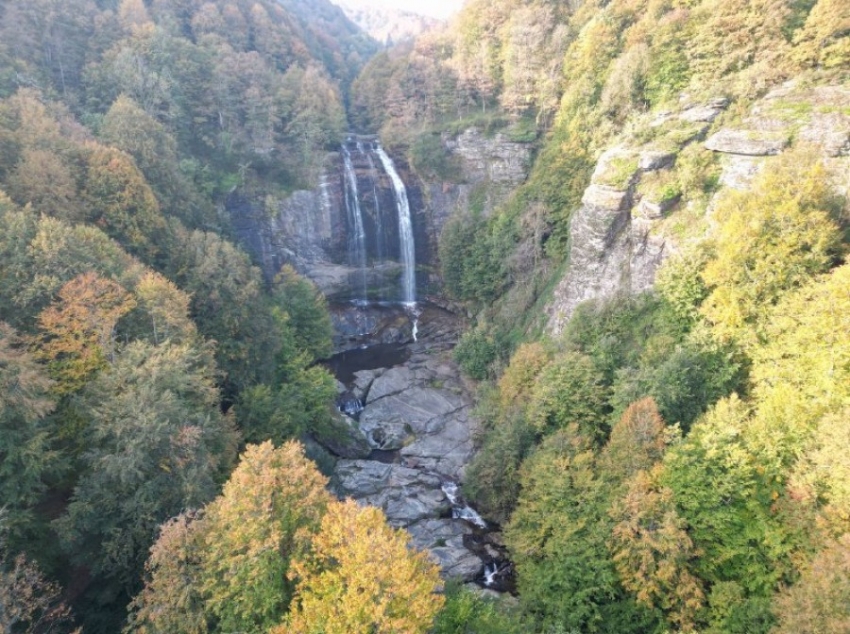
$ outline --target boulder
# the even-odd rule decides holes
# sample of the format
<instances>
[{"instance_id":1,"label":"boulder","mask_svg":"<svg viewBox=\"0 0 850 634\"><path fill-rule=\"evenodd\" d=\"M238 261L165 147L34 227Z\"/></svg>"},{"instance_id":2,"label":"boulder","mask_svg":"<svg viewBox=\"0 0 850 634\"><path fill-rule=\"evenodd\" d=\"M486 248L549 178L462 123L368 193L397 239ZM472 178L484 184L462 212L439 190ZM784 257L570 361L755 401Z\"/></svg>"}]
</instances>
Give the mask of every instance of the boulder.
<instances>
[{"instance_id":1,"label":"boulder","mask_svg":"<svg viewBox=\"0 0 850 634\"><path fill-rule=\"evenodd\" d=\"M582 198L582 203L590 207L594 207L607 210L617 211L627 207L630 199L629 191L620 190L604 185L591 184L585 191Z\"/></svg>"},{"instance_id":2,"label":"boulder","mask_svg":"<svg viewBox=\"0 0 850 634\"><path fill-rule=\"evenodd\" d=\"M351 497L363 503L380 508L384 511L390 524L399 527L404 527L427 518L437 518L449 511L450 503L440 487L441 482L438 477L421 470L394 464L387 464L364 460L340 460L337 464L334 477L334 489L342 496Z\"/></svg>"},{"instance_id":3,"label":"boulder","mask_svg":"<svg viewBox=\"0 0 850 634\"><path fill-rule=\"evenodd\" d=\"M644 150L640 155L638 165L642 171L656 171L670 167L675 161L676 155L674 152L670 152L658 150Z\"/></svg>"},{"instance_id":4,"label":"boulder","mask_svg":"<svg viewBox=\"0 0 850 634\"><path fill-rule=\"evenodd\" d=\"M399 366L386 371L374 380L369 391L367 399L367 405L372 403L377 400L403 391L413 386L415 377L407 366Z\"/></svg>"},{"instance_id":5,"label":"boulder","mask_svg":"<svg viewBox=\"0 0 850 634\"><path fill-rule=\"evenodd\" d=\"M372 384L376 378L382 375L386 370L382 368L373 370L361 370L354 373L354 379L351 392L358 398L366 402L367 397Z\"/></svg>"},{"instance_id":6,"label":"boulder","mask_svg":"<svg viewBox=\"0 0 850 634\"><path fill-rule=\"evenodd\" d=\"M699 123L697 122L711 123L723 112L728 105L728 100L724 98L720 98L712 101L708 104L691 107L684 110L678 115L680 119L692 123Z\"/></svg>"},{"instance_id":7,"label":"boulder","mask_svg":"<svg viewBox=\"0 0 850 634\"><path fill-rule=\"evenodd\" d=\"M448 578L458 578L464 581L471 581L481 576L483 568L483 563L479 557L468 550L463 545L462 540L453 539L447 541L446 546L430 548L430 552L434 560L440 566L443 577Z\"/></svg>"}]
</instances>

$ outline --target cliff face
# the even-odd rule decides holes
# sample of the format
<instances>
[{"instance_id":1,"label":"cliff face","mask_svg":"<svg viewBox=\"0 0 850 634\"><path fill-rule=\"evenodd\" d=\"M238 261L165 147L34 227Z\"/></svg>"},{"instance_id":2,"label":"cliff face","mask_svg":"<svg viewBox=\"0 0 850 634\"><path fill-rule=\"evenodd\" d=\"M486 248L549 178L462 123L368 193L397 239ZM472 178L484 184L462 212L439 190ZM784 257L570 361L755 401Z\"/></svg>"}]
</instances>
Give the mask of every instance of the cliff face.
<instances>
[{"instance_id":1,"label":"cliff face","mask_svg":"<svg viewBox=\"0 0 850 634\"><path fill-rule=\"evenodd\" d=\"M435 235L439 236L446 222L452 215L479 212L487 216L518 186L526 180L531 164L531 148L529 144L510 141L504 134L499 133L490 139L475 128L469 128L455 138L444 138L444 145L460 165L460 177L453 183L430 183L426 185L428 207Z\"/></svg>"},{"instance_id":2,"label":"cliff face","mask_svg":"<svg viewBox=\"0 0 850 634\"><path fill-rule=\"evenodd\" d=\"M364 288L370 299L398 299L398 281L401 273L398 210L394 184L370 148L377 141L371 137L351 137L340 151L328 154L324 163L320 180L315 189L299 191L281 199L271 197L250 199L234 195L228 200L227 208L237 236L270 280L284 264L289 264L315 282L326 295L333 299L363 299ZM421 186L411 173L403 157L395 156L392 161L405 184L411 212L418 277L427 284L429 266L432 260L430 220L423 204ZM358 206L360 224L355 224L352 217L355 201ZM350 176L346 171L346 154L349 160ZM362 242L358 244L358 233L362 233Z\"/></svg>"},{"instance_id":3,"label":"cliff face","mask_svg":"<svg viewBox=\"0 0 850 634\"><path fill-rule=\"evenodd\" d=\"M330 299L360 299L365 288L370 299L397 299L401 260L396 194L390 178L371 149L376 137L351 136L341 150L327 155L320 180L315 189L295 192L285 198L249 198L235 194L228 200L227 209L239 240L270 279L287 263L314 281ZM456 183L424 183L412 172L403 156L393 155L392 160L405 186L410 208L415 246L416 274L420 298L439 289L439 276L436 255L439 236L448 218L455 214L488 213L526 178L531 158L529 145L512 142L499 133L491 139L471 128L455 138L444 140L448 151L459 160L461 171ZM357 230L352 219L352 190L356 188L364 238L362 255L352 244ZM346 174L346 152L354 175L353 182Z\"/></svg>"},{"instance_id":4,"label":"cliff face","mask_svg":"<svg viewBox=\"0 0 850 634\"><path fill-rule=\"evenodd\" d=\"M718 99L658 115L649 125L668 130L662 137L644 145L622 145L606 150L599 159L590 184L584 194L581 206L571 218L569 268L557 286L547 310L549 331L558 335L581 302L593 299L607 299L622 294L635 294L652 288L658 266L678 247L676 234L663 230L665 217L683 204L675 188L662 186L675 180L673 173L682 150L691 144L699 144L716 154L720 165L719 188L714 197L722 196L727 189L746 190L756 174L790 146L799 143L810 145L822 155L840 190L847 191L850 165L850 90L845 86L804 87L791 81L773 90L755 104L739 122L720 127L713 124L726 107L726 100ZM690 222L710 221L712 206L710 202L702 218L694 218Z\"/></svg>"}]
</instances>

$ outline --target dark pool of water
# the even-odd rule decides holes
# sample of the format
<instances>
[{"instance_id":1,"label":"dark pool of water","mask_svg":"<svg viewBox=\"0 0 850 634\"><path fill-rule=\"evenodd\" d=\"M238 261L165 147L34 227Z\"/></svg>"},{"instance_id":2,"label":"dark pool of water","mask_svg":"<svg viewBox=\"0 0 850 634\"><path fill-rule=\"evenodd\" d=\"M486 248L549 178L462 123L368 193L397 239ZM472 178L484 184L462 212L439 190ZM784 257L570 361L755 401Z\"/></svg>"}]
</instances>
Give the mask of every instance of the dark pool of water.
<instances>
[{"instance_id":1,"label":"dark pool of water","mask_svg":"<svg viewBox=\"0 0 850 634\"><path fill-rule=\"evenodd\" d=\"M354 373L361 370L368 370L382 368L388 368L405 363L410 358L410 351L406 345L394 343L392 344L377 344L340 353L323 362L332 374L345 385L350 385L354 379Z\"/></svg>"},{"instance_id":2,"label":"dark pool of water","mask_svg":"<svg viewBox=\"0 0 850 634\"><path fill-rule=\"evenodd\" d=\"M401 461L401 455L399 451L393 451L374 449L366 459L379 462L386 464L399 464Z\"/></svg>"}]
</instances>

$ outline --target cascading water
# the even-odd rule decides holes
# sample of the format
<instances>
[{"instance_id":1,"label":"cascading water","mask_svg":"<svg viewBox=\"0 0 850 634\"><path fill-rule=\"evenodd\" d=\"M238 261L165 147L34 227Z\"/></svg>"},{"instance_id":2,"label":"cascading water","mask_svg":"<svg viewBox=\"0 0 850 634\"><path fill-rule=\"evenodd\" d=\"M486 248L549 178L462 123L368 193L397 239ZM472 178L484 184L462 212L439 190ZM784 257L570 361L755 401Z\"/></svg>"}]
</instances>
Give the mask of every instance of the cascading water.
<instances>
[{"instance_id":1,"label":"cascading water","mask_svg":"<svg viewBox=\"0 0 850 634\"><path fill-rule=\"evenodd\" d=\"M358 268L360 290L361 294L359 299L364 302L367 300L366 267L366 237L361 209L356 175L350 153L347 148L343 145L343 159L345 175L345 206L349 221L349 226L354 230L350 232L348 243L349 261Z\"/></svg>"},{"instance_id":2,"label":"cascading water","mask_svg":"<svg viewBox=\"0 0 850 634\"><path fill-rule=\"evenodd\" d=\"M467 521L482 529L488 529L486 521L473 509L469 506L460 498L458 485L453 482L449 481L444 483L441 487L452 507L452 517L456 519L462 519Z\"/></svg>"},{"instance_id":3,"label":"cascading water","mask_svg":"<svg viewBox=\"0 0 850 634\"><path fill-rule=\"evenodd\" d=\"M393 162L380 145L375 143L375 151L393 184L398 211L399 234L401 258L403 267L402 286L402 297L405 304L409 307L415 307L416 297L415 258L415 248L410 208L406 188L395 167Z\"/></svg>"},{"instance_id":4,"label":"cascading water","mask_svg":"<svg viewBox=\"0 0 850 634\"><path fill-rule=\"evenodd\" d=\"M358 142L358 149L367 159L372 187L372 194L374 203L375 243L377 259L382 262L385 259L386 241L383 224L383 215L380 203L380 199L378 187L378 177L376 168L371 152L365 152L362 144Z\"/></svg>"}]
</instances>

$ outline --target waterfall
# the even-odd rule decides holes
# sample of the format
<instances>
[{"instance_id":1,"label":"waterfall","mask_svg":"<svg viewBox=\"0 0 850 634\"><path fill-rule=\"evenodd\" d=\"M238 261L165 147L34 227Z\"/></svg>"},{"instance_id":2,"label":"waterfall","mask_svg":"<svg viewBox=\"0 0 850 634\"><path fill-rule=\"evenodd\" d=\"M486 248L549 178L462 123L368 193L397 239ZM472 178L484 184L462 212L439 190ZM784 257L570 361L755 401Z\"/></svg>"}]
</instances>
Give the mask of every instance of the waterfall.
<instances>
[{"instance_id":1,"label":"waterfall","mask_svg":"<svg viewBox=\"0 0 850 634\"><path fill-rule=\"evenodd\" d=\"M456 519L462 519L467 521L482 529L488 529L486 521L473 509L464 502L460 496L458 484L447 480L441 487L452 507L452 517Z\"/></svg>"},{"instance_id":2,"label":"waterfall","mask_svg":"<svg viewBox=\"0 0 850 634\"><path fill-rule=\"evenodd\" d=\"M376 237L375 241L378 261L383 261L385 257L385 246L386 240L383 227L383 215L380 206L380 199L378 189L378 180L376 168L371 153L365 153L368 162L372 184L372 190L374 202ZM363 153L362 145L358 144L358 149Z\"/></svg>"},{"instance_id":3,"label":"waterfall","mask_svg":"<svg viewBox=\"0 0 850 634\"><path fill-rule=\"evenodd\" d=\"M385 170L392 180L398 209L398 216L400 249L403 268L402 286L403 290L403 300L405 304L411 307L415 306L416 298L415 257L414 239L410 209L405 186L397 172L392 161L380 145L376 143L375 150Z\"/></svg>"},{"instance_id":4,"label":"waterfall","mask_svg":"<svg viewBox=\"0 0 850 634\"><path fill-rule=\"evenodd\" d=\"M346 212L349 218L350 226L354 229L349 237L348 246L350 263L358 267L359 271L361 290L361 301L367 301L366 268L366 249L365 232L358 191L357 180L350 154L347 148L343 145L343 151L346 191L345 200Z\"/></svg>"}]
</instances>

